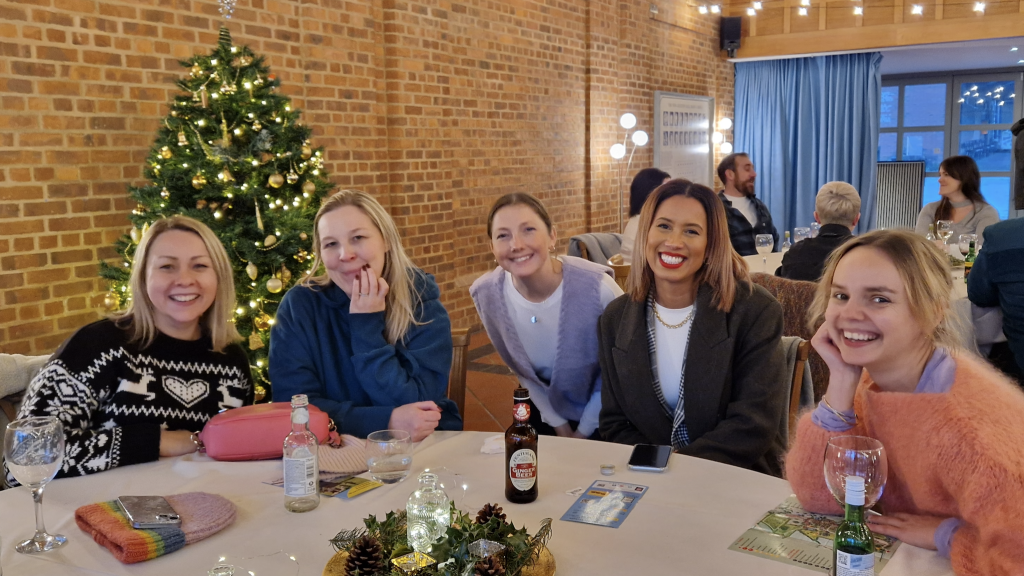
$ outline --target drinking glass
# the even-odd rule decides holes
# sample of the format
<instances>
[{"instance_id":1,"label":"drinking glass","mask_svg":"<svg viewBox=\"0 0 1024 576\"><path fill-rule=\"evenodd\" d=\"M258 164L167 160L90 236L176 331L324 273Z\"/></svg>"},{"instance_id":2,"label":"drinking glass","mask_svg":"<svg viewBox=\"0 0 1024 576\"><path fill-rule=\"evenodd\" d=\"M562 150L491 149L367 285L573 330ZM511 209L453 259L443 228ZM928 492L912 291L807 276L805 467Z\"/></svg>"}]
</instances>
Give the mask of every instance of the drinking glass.
<instances>
[{"instance_id":1,"label":"drinking glass","mask_svg":"<svg viewBox=\"0 0 1024 576\"><path fill-rule=\"evenodd\" d=\"M962 255L966 256L968 254L971 241L974 241L976 249L977 250L977 234L961 234L958 239L959 249Z\"/></svg>"},{"instance_id":2,"label":"drinking glass","mask_svg":"<svg viewBox=\"0 0 1024 576\"><path fill-rule=\"evenodd\" d=\"M774 237L770 234L759 234L755 236L755 242L757 253L763 255L763 269L767 274L767 254L772 252L774 247Z\"/></svg>"},{"instance_id":3,"label":"drinking glass","mask_svg":"<svg viewBox=\"0 0 1024 576\"><path fill-rule=\"evenodd\" d=\"M55 475L63 461L65 444L62 424L54 417L34 417L17 420L7 425L4 442L4 454L9 471L19 483L30 488L35 505L36 531L34 537L17 544L15 548L19 553L32 554L44 552L58 548L66 543L66 537L62 535L52 535L47 533L44 524L42 510L42 499L45 486Z\"/></svg>"},{"instance_id":4,"label":"drinking glass","mask_svg":"<svg viewBox=\"0 0 1024 576\"><path fill-rule=\"evenodd\" d=\"M827 444L824 463L824 471L827 487L842 507L845 503L845 484L847 475L859 476L865 479L865 509L872 507L882 495L887 478L887 461L884 448L880 441L873 438L861 436L844 435L831 438Z\"/></svg>"},{"instance_id":5,"label":"drinking glass","mask_svg":"<svg viewBox=\"0 0 1024 576\"><path fill-rule=\"evenodd\" d=\"M943 243L947 243L952 234L953 220L940 220L936 222L936 234L942 239Z\"/></svg>"},{"instance_id":6,"label":"drinking glass","mask_svg":"<svg viewBox=\"0 0 1024 576\"><path fill-rule=\"evenodd\" d=\"M793 243L795 244L800 241L806 239L810 237L810 227L795 227L793 233L794 231L794 239Z\"/></svg>"},{"instance_id":7,"label":"drinking glass","mask_svg":"<svg viewBox=\"0 0 1024 576\"><path fill-rule=\"evenodd\" d=\"M810 233L809 238L816 238L819 234L821 226L818 222L813 222L810 226Z\"/></svg>"},{"instance_id":8,"label":"drinking glass","mask_svg":"<svg viewBox=\"0 0 1024 576\"><path fill-rule=\"evenodd\" d=\"M404 480L409 474L412 463L412 446L410 433L400 430L384 430L371 433L367 438L366 445L366 451L367 465L373 480L386 484L392 484Z\"/></svg>"}]
</instances>

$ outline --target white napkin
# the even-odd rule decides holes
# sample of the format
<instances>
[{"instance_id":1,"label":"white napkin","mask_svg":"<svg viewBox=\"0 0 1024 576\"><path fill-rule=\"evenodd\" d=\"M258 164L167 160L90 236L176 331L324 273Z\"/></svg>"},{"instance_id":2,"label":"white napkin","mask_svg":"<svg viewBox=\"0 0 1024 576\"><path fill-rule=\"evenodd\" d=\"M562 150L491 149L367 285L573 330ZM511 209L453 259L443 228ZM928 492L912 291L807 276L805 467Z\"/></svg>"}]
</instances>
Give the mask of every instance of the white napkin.
<instances>
[{"instance_id":1,"label":"white napkin","mask_svg":"<svg viewBox=\"0 0 1024 576\"><path fill-rule=\"evenodd\" d=\"M344 445L338 449L325 444L319 446L318 457L320 471L325 472L354 475L368 471L365 452L365 440L349 435L340 435Z\"/></svg>"},{"instance_id":2,"label":"white napkin","mask_svg":"<svg viewBox=\"0 0 1024 576\"><path fill-rule=\"evenodd\" d=\"M504 443L504 434L499 434L486 438L481 448L481 453L488 454L494 454L503 453L505 448Z\"/></svg>"}]
</instances>

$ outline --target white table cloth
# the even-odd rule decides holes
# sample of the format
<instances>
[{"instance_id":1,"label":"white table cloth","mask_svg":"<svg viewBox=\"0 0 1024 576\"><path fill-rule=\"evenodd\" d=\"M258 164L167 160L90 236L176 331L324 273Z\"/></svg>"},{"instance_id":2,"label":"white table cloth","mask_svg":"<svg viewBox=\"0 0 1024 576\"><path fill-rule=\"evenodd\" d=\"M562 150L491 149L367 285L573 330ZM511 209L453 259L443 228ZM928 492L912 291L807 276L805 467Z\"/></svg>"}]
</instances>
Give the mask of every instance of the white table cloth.
<instances>
[{"instance_id":1,"label":"white table cloth","mask_svg":"<svg viewBox=\"0 0 1024 576\"><path fill-rule=\"evenodd\" d=\"M339 530L362 526L362 519L372 512L382 518L387 510L402 508L415 486L415 475L396 485L379 488L349 501L324 497L316 510L298 515L284 510L282 489L261 483L281 475L281 461L225 463L194 455L121 468L87 477L56 480L47 487L43 504L49 531L65 534L70 541L62 549L36 557L15 553L14 542L33 533L34 521L31 497L26 487L0 492L0 562L4 576L95 575L204 575L223 555L256 574L319 575L334 551L327 543ZM487 501L502 504L510 522L535 530L542 517L554 518L550 548L556 559L558 576L644 574L736 575L741 574L808 576L812 571L727 549L730 544L765 513L791 493L787 481L709 461L674 454L665 474L633 472L626 468L631 446L546 436L539 441L540 497L527 506L507 503L503 496L504 455L479 453L487 432L435 433L416 449L413 466L414 474L424 468L444 466L462 474L469 488L459 507L473 513ZM120 495L164 495L200 490L223 495L238 505L238 518L232 526L206 540L154 560L134 565L123 565L74 525L74 510L84 504L113 499ZM641 484L651 488L619 529L558 521L575 499L565 491L588 486L597 478ZM886 576L952 574L949 562L933 553L904 544L883 571ZM599 475L601 463L615 464L618 472L609 478ZM285 554L295 557L297 565L285 559Z\"/></svg>"}]
</instances>

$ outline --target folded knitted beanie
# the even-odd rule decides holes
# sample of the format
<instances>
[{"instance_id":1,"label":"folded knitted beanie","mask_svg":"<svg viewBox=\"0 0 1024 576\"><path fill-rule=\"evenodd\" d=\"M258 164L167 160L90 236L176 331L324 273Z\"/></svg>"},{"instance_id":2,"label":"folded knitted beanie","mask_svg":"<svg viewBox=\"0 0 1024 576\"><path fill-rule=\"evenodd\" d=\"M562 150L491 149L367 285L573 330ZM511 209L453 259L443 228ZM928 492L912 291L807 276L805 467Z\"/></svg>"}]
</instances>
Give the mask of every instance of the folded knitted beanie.
<instances>
[{"instance_id":1,"label":"folded knitted beanie","mask_svg":"<svg viewBox=\"0 0 1024 576\"><path fill-rule=\"evenodd\" d=\"M145 561L177 550L186 545L205 539L233 523L236 517L236 508L231 502L221 496L200 492L166 496L166 500L181 518L181 526L153 529L137 529L133 527L116 500L82 506L76 510L75 518L79 528L91 535L96 542L110 550L118 560L127 564Z\"/></svg>"}]
</instances>

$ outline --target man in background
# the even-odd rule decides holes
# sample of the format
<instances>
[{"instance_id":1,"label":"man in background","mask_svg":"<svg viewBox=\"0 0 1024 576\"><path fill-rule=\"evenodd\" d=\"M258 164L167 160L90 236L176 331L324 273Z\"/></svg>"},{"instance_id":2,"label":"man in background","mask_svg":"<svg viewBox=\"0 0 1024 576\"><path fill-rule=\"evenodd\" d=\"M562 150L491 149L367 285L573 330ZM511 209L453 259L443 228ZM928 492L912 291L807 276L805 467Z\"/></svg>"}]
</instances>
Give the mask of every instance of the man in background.
<instances>
[{"instance_id":1,"label":"man in background","mask_svg":"<svg viewBox=\"0 0 1024 576\"><path fill-rule=\"evenodd\" d=\"M814 219L822 226L817 237L805 239L793 245L783 257L781 266L776 275L790 279L816 282L820 279L826 260L833 250L852 237L852 231L859 221L861 200L857 191L853 186L845 182L833 181L825 184L818 191L815 202Z\"/></svg>"},{"instance_id":2,"label":"man in background","mask_svg":"<svg viewBox=\"0 0 1024 576\"><path fill-rule=\"evenodd\" d=\"M775 250L779 250L779 238L768 209L754 194L754 185L756 177L754 166L747 154L741 152L728 155L720 163L717 168L718 177L725 185L724 190L718 194L726 209L730 237L733 247L739 254L744 256L757 254L755 236L761 234L771 234L774 239Z\"/></svg>"},{"instance_id":3,"label":"man in background","mask_svg":"<svg viewBox=\"0 0 1024 576\"><path fill-rule=\"evenodd\" d=\"M1024 219L1016 218L988 226L983 233L983 249L979 252L968 278L968 297L972 303L982 307L1000 307L1003 314L1002 330L1007 339L1006 343L993 344L989 359L999 368L1024 384L1024 291Z\"/></svg>"}]
</instances>

